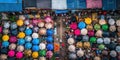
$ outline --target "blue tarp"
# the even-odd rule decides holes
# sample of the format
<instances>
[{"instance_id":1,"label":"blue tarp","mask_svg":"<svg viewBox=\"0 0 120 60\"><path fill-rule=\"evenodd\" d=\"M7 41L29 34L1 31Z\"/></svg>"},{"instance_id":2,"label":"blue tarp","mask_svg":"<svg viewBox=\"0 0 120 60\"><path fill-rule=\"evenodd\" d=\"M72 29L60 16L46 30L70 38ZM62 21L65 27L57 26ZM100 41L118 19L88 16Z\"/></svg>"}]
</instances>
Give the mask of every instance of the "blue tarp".
<instances>
[{"instance_id":1,"label":"blue tarp","mask_svg":"<svg viewBox=\"0 0 120 60\"><path fill-rule=\"evenodd\" d=\"M105 10L115 10L116 8L116 0L102 0L103 5L102 9Z\"/></svg>"},{"instance_id":2,"label":"blue tarp","mask_svg":"<svg viewBox=\"0 0 120 60\"><path fill-rule=\"evenodd\" d=\"M22 0L0 0L0 3L22 3Z\"/></svg>"},{"instance_id":3,"label":"blue tarp","mask_svg":"<svg viewBox=\"0 0 120 60\"><path fill-rule=\"evenodd\" d=\"M69 11L67 10L55 10L56 15L57 14L61 14L66 13Z\"/></svg>"},{"instance_id":4,"label":"blue tarp","mask_svg":"<svg viewBox=\"0 0 120 60\"><path fill-rule=\"evenodd\" d=\"M67 9L85 9L86 7L86 0L67 0Z\"/></svg>"},{"instance_id":5,"label":"blue tarp","mask_svg":"<svg viewBox=\"0 0 120 60\"><path fill-rule=\"evenodd\" d=\"M22 0L0 0L0 12L15 12L22 11Z\"/></svg>"}]
</instances>

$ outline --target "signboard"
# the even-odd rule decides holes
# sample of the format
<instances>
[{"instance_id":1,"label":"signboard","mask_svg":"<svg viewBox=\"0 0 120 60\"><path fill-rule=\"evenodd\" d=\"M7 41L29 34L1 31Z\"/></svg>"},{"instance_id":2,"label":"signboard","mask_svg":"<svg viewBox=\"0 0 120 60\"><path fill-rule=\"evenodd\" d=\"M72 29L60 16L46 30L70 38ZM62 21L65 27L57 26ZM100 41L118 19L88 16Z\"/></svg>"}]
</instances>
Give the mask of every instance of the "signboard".
<instances>
[{"instance_id":1,"label":"signboard","mask_svg":"<svg viewBox=\"0 0 120 60\"><path fill-rule=\"evenodd\" d=\"M105 10L115 10L116 8L116 0L103 0L103 5L102 9Z\"/></svg>"},{"instance_id":2,"label":"signboard","mask_svg":"<svg viewBox=\"0 0 120 60\"><path fill-rule=\"evenodd\" d=\"M86 0L67 0L67 9L85 9L86 7Z\"/></svg>"},{"instance_id":3,"label":"signboard","mask_svg":"<svg viewBox=\"0 0 120 60\"><path fill-rule=\"evenodd\" d=\"M87 8L102 8L102 0L86 0Z\"/></svg>"},{"instance_id":4,"label":"signboard","mask_svg":"<svg viewBox=\"0 0 120 60\"><path fill-rule=\"evenodd\" d=\"M36 7L36 0L23 0L24 4L24 8L29 8Z\"/></svg>"},{"instance_id":5,"label":"signboard","mask_svg":"<svg viewBox=\"0 0 120 60\"><path fill-rule=\"evenodd\" d=\"M67 5L66 2L67 4L66 0L52 0L52 9L67 9Z\"/></svg>"},{"instance_id":6,"label":"signboard","mask_svg":"<svg viewBox=\"0 0 120 60\"><path fill-rule=\"evenodd\" d=\"M37 8L46 9L51 9L51 0L37 0Z\"/></svg>"}]
</instances>

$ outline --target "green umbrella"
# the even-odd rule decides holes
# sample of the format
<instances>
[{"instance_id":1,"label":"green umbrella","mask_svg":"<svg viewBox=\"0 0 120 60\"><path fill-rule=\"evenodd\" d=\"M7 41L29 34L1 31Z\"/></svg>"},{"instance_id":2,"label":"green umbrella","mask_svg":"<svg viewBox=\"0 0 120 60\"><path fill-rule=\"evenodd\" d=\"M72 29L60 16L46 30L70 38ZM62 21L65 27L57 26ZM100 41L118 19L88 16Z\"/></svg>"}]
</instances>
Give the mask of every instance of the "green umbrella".
<instances>
[{"instance_id":1,"label":"green umbrella","mask_svg":"<svg viewBox=\"0 0 120 60\"><path fill-rule=\"evenodd\" d=\"M101 28L99 24L95 24L94 27L95 30L100 30Z\"/></svg>"},{"instance_id":2,"label":"green umbrella","mask_svg":"<svg viewBox=\"0 0 120 60\"><path fill-rule=\"evenodd\" d=\"M96 43L96 37L90 37L90 43Z\"/></svg>"},{"instance_id":3,"label":"green umbrella","mask_svg":"<svg viewBox=\"0 0 120 60\"><path fill-rule=\"evenodd\" d=\"M39 53L40 56L45 56L46 54L46 50L40 50Z\"/></svg>"},{"instance_id":4,"label":"green umbrella","mask_svg":"<svg viewBox=\"0 0 120 60\"><path fill-rule=\"evenodd\" d=\"M102 26L102 30L107 31L108 30L108 26L109 25L105 24L103 25Z\"/></svg>"},{"instance_id":5,"label":"green umbrella","mask_svg":"<svg viewBox=\"0 0 120 60\"><path fill-rule=\"evenodd\" d=\"M13 16L9 16L9 20L11 21L15 21L16 20L16 16L12 15Z\"/></svg>"},{"instance_id":6,"label":"green umbrella","mask_svg":"<svg viewBox=\"0 0 120 60\"><path fill-rule=\"evenodd\" d=\"M103 50L105 47L105 45L101 44L97 47L101 50Z\"/></svg>"}]
</instances>

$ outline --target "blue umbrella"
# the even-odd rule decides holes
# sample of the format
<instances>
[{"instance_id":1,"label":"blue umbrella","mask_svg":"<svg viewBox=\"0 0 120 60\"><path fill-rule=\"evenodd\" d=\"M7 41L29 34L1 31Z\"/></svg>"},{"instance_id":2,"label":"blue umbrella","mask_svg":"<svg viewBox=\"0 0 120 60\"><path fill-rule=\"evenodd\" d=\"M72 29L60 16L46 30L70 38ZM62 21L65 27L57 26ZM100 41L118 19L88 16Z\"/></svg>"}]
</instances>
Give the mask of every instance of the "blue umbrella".
<instances>
[{"instance_id":1,"label":"blue umbrella","mask_svg":"<svg viewBox=\"0 0 120 60\"><path fill-rule=\"evenodd\" d=\"M33 38L32 43L35 44L39 44L40 40L37 38Z\"/></svg>"},{"instance_id":2,"label":"blue umbrella","mask_svg":"<svg viewBox=\"0 0 120 60\"><path fill-rule=\"evenodd\" d=\"M47 29L47 34L48 36L52 36L54 32L53 29Z\"/></svg>"},{"instance_id":3,"label":"blue umbrella","mask_svg":"<svg viewBox=\"0 0 120 60\"><path fill-rule=\"evenodd\" d=\"M78 24L78 28L81 29L85 28L86 26L85 22L79 22Z\"/></svg>"},{"instance_id":4,"label":"blue umbrella","mask_svg":"<svg viewBox=\"0 0 120 60\"><path fill-rule=\"evenodd\" d=\"M25 46L26 49L31 49L32 45L31 43L26 43Z\"/></svg>"},{"instance_id":5,"label":"blue umbrella","mask_svg":"<svg viewBox=\"0 0 120 60\"><path fill-rule=\"evenodd\" d=\"M2 41L2 46L4 47L8 47L9 46L9 42L8 41L4 41L3 43Z\"/></svg>"},{"instance_id":6,"label":"blue umbrella","mask_svg":"<svg viewBox=\"0 0 120 60\"><path fill-rule=\"evenodd\" d=\"M52 36L48 36L46 39L46 41L51 43L52 41L53 43L53 37Z\"/></svg>"},{"instance_id":7,"label":"blue umbrella","mask_svg":"<svg viewBox=\"0 0 120 60\"><path fill-rule=\"evenodd\" d=\"M26 29L25 32L26 35L31 35L32 33L32 29Z\"/></svg>"},{"instance_id":8,"label":"blue umbrella","mask_svg":"<svg viewBox=\"0 0 120 60\"><path fill-rule=\"evenodd\" d=\"M53 50L54 49L53 44L47 44L47 50Z\"/></svg>"},{"instance_id":9,"label":"blue umbrella","mask_svg":"<svg viewBox=\"0 0 120 60\"><path fill-rule=\"evenodd\" d=\"M34 45L32 48L32 51L39 51L39 46L38 45Z\"/></svg>"},{"instance_id":10,"label":"blue umbrella","mask_svg":"<svg viewBox=\"0 0 120 60\"><path fill-rule=\"evenodd\" d=\"M18 43L17 41L18 45L21 45L25 44L25 40L23 39L18 39Z\"/></svg>"}]
</instances>

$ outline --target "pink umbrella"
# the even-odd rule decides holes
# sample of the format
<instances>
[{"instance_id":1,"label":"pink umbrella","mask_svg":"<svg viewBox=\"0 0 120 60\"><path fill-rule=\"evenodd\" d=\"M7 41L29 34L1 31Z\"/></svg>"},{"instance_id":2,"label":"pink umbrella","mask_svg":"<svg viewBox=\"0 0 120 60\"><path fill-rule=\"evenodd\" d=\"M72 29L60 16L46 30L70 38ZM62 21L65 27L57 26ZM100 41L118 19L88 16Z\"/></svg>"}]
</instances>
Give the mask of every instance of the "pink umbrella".
<instances>
[{"instance_id":1,"label":"pink umbrella","mask_svg":"<svg viewBox=\"0 0 120 60\"><path fill-rule=\"evenodd\" d=\"M20 59L21 58L23 57L23 53L21 52L17 52L16 54L16 58Z\"/></svg>"},{"instance_id":2,"label":"pink umbrella","mask_svg":"<svg viewBox=\"0 0 120 60\"><path fill-rule=\"evenodd\" d=\"M74 30L75 29L77 29L77 23L75 22L76 23L71 23L70 26L70 28Z\"/></svg>"},{"instance_id":3,"label":"pink umbrella","mask_svg":"<svg viewBox=\"0 0 120 60\"><path fill-rule=\"evenodd\" d=\"M9 41L12 43L18 42L17 41L17 37L15 36L11 36Z\"/></svg>"},{"instance_id":4,"label":"pink umbrella","mask_svg":"<svg viewBox=\"0 0 120 60\"><path fill-rule=\"evenodd\" d=\"M80 36L81 31L78 29L77 28L74 32L74 34L78 36L79 34Z\"/></svg>"},{"instance_id":5,"label":"pink umbrella","mask_svg":"<svg viewBox=\"0 0 120 60\"><path fill-rule=\"evenodd\" d=\"M48 16L46 17L45 18L45 22L51 22L52 20L53 19L49 16Z\"/></svg>"},{"instance_id":6,"label":"pink umbrella","mask_svg":"<svg viewBox=\"0 0 120 60\"><path fill-rule=\"evenodd\" d=\"M11 50L8 52L8 56L10 57L14 57L15 53L15 51Z\"/></svg>"},{"instance_id":7,"label":"pink umbrella","mask_svg":"<svg viewBox=\"0 0 120 60\"><path fill-rule=\"evenodd\" d=\"M33 24L37 25L38 24L38 20L37 19L33 19L32 22Z\"/></svg>"},{"instance_id":8,"label":"pink umbrella","mask_svg":"<svg viewBox=\"0 0 120 60\"><path fill-rule=\"evenodd\" d=\"M94 36L94 30L89 30L88 33L89 36Z\"/></svg>"},{"instance_id":9,"label":"pink umbrella","mask_svg":"<svg viewBox=\"0 0 120 60\"><path fill-rule=\"evenodd\" d=\"M46 56L47 58L51 58L53 56L53 52L51 51L47 51Z\"/></svg>"},{"instance_id":10,"label":"pink umbrella","mask_svg":"<svg viewBox=\"0 0 120 60\"><path fill-rule=\"evenodd\" d=\"M0 34L2 31L2 26L0 26Z\"/></svg>"}]
</instances>

